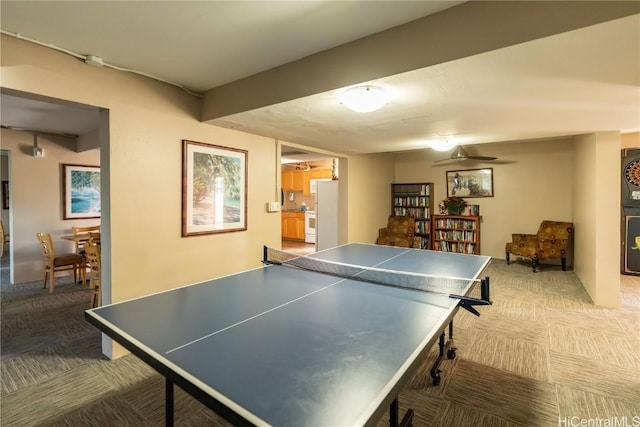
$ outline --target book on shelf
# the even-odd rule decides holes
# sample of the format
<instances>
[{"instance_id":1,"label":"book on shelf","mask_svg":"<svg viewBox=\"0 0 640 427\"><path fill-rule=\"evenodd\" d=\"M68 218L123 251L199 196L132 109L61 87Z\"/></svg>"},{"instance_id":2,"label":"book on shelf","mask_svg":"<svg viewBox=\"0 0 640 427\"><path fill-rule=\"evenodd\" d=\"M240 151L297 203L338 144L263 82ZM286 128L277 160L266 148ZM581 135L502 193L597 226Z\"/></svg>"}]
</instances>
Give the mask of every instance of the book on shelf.
<instances>
[{"instance_id":1,"label":"book on shelf","mask_svg":"<svg viewBox=\"0 0 640 427\"><path fill-rule=\"evenodd\" d=\"M429 196L395 196L394 199L394 206L419 206L428 207L430 203Z\"/></svg>"},{"instance_id":2,"label":"book on shelf","mask_svg":"<svg viewBox=\"0 0 640 427\"><path fill-rule=\"evenodd\" d=\"M476 222L464 219L456 218L438 218L435 223L435 228L456 229L476 229Z\"/></svg>"},{"instance_id":3,"label":"book on shelf","mask_svg":"<svg viewBox=\"0 0 640 427\"><path fill-rule=\"evenodd\" d=\"M428 236L415 236L414 239L414 243L413 247L415 248L422 249L430 249L430 240Z\"/></svg>"},{"instance_id":4,"label":"book on shelf","mask_svg":"<svg viewBox=\"0 0 640 427\"><path fill-rule=\"evenodd\" d=\"M431 216L428 208L414 207L402 207L396 206L393 210L393 214L397 216L412 216L417 219L427 219Z\"/></svg>"},{"instance_id":5,"label":"book on shelf","mask_svg":"<svg viewBox=\"0 0 640 427\"><path fill-rule=\"evenodd\" d=\"M468 230L436 230L434 238L440 240L458 241L463 242L467 242L476 243L476 232Z\"/></svg>"},{"instance_id":6,"label":"book on shelf","mask_svg":"<svg viewBox=\"0 0 640 427\"><path fill-rule=\"evenodd\" d=\"M428 234L430 231L428 222L423 220L417 220L415 223L415 233L422 234Z\"/></svg>"},{"instance_id":7,"label":"book on shelf","mask_svg":"<svg viewBox=\"0 0 640 427\"><path fill-rule=\"evenodd\" d=\"M429 189L429 184L394 184L393 190L394 194L399 195L418 195L427 196L430 194Z\"/></svg>"},{"instance_id":8,"label":"book on shelf","mask_svg":"<svg viewBox=\"0 0 640 427\"><path fill-rule=\"evenodd\" d=\"M466 208L465 207L464 215L473 216L480 216L480 205L474 204L468 204Z\"/></svg>"},{"instance_id":9,"label":"book on shelf","mask_svg":"<svg viewBox=\"0 0 640 427\"><path fill-rule=\"evenodd\" d=\"M476 244L472 243L454 242L442 241L434 241L434 250L439 250L439 251L459 253L466 254L476 254Z\"/></svg>"}]
</instances>

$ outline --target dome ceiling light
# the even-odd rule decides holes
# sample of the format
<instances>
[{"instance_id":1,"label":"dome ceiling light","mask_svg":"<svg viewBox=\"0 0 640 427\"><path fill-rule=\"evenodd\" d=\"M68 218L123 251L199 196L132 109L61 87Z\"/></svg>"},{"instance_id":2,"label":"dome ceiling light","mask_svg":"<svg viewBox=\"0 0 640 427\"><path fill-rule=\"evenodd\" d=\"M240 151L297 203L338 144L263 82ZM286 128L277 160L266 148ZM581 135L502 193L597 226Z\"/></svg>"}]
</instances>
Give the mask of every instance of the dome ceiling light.
<instances>
[{"instance_id":1,"label":"dome ceiling light","mask_svg":"<svg viewBox=\"0 0 640 427\"><path fill-rule=\"evenodd\" d=\"M362 85L350 87L341 91L337 95L342 104L357 112L366 113L375 111L381 108L389 102L390 98L386 91L381 87L370 85Z\"/></svg>"},{"instance_id":2,"label":"dome ceiling light","mask_svg":"<svg viewBox=\"0 0 640 427\"><path fill-rule=\"evenodd\" d=\"M453 148L458 144L448 139L435 139L437 140L432 140L428 141L428 146L434 150L442 152L447 151L448 151Z\"/></svg>"}]
</instances>

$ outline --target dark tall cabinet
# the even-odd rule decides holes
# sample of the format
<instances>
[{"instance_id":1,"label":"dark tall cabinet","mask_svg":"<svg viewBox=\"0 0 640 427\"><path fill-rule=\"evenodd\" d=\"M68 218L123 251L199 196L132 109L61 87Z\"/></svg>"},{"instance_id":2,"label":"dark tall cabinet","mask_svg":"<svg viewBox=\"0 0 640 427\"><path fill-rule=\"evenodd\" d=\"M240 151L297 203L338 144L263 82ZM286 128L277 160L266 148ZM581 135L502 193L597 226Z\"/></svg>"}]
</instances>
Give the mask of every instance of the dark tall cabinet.
<instances>
[{"instance_id":1,"label":"dark tall cabinet","mask_svg":"<svg viewBox=\"0 0 640 427\"><path fill-rule=\"evenodd\" d=\"M628 274L640 275L640 149L626 149L622 150L621 167L621 239L622 243L621 266L621 273Z\"/></svg>"},{"instance_id":2,"label":"dark tall cabinet","mask_svg":"<svg viewBox=\"0 0 640 427\"><path fill-rule=\"evenodd\" d=\"M416 222L416 227L414 241L414 248L427 249L431 249L431 226L430 222L433 211L433 206L431 200L433 192L433 183L399 183L391 185L392 199L391 213L394 215L403 216L409 215L414 217Z\"/></svg>"}]
</instances>

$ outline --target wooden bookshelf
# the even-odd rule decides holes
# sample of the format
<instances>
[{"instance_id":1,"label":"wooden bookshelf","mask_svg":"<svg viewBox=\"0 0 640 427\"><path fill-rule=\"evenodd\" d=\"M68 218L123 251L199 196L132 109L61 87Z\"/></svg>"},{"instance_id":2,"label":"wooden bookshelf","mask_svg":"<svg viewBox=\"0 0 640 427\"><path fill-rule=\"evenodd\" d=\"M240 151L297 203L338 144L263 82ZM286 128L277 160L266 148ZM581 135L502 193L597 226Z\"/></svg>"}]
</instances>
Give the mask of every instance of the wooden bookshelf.
<instances>
[{"instance_id":1,"label":"wooden bookshelf","mask_svg":"<svg viewBox=\"0 0 640 427\"><path fill-rule=\"evenodd\" d=\"M432 249L440 251L480 255L480 216L452 215L433 215L432 222Z\"/></svg>"},{"instance_id":2,"label":"wooden bookshelf","mask_svg":"<svg viewBox=\"0 0 640 427\"><path fill-rule=\"evenodd\" d=\"M416 222L416 227L413 248L426 249L431 249L431 217L433 213L432 197L433 191L433 183L399 183L391 185L392 198L391 214L399 216L405 216L409 215L414 217Z\"/></svg>"}]
</instances>

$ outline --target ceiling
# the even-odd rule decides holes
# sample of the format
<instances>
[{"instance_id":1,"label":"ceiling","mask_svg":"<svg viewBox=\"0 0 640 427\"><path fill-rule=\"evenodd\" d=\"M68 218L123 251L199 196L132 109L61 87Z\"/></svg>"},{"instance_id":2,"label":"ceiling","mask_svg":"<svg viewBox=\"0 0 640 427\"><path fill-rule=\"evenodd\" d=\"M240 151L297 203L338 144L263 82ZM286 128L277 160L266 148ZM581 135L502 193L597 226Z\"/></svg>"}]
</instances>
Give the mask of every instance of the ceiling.
<instances>
[{"instance_id":1,"label":"ceiling","mask_svg":"<svg viewBox=\"0 0 640 427\"><path fill-rule=\"evenodd\" d=\"M364 114L348 111L334 96L339 85L310 94L213 118L207 122L336 153L371 153L423 149L429 139L447 137L463 145L554 138L598 131L640 132L640 14L636 14L573 29L464 55L427 66L367 80L387 88L393 97L389 104L374 113ZM92 54L109 65L156 77L197 93L241 83L252 77L355 43L366 41L368 36L427 17L433 26L444 12L464 11L462 1L295 1L191 2L155 1L139 2L1 1L1 32L65 50L82 58ZM2 126L81 134L98 125L96 112L74 104L52 105L40 100L17 97L2 93ZM448 25L441 33L454 35L465 30Z\"/></svg>"}]
</instances>

